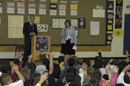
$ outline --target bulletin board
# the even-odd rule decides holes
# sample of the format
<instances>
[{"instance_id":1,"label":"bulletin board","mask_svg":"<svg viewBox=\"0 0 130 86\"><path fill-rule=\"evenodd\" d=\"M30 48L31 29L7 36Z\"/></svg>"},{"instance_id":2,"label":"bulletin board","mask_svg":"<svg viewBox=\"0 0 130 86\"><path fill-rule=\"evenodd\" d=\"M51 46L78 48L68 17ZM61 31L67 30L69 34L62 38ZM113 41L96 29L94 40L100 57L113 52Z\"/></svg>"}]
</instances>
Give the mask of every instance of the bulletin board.
<instances>
[{"instance_id":1,"label":"bulletin board","mask_svg":"<svg viewBox=\"0 0 130 86\"><path fill-rule=\"evenodd\" d=\"M31 3L36 3L36 12L35 16L39 16L40 18L40 24L48 24L48 32L39 32L38 35L50 35L52 37L51 44L53 45L57 45L57 46L61 45L61 38L62 40L61 33L62 29L57 28L53 29L52 26L52 18L64 18L68 20L74 19L85 18L86 28L84 28L80 29L79 26L74 28L77 30L78 30L77 43L77 45L106 45L106 18L107 17L101 18L94 18L93 15L93 9L97 9L96 8L97 5L101 5L105 11L106 11L106 8L107 0L74 0L79 2L76 4L78 5L77 16L71 16L70 13L70 5L71 5L73 0L67 0L66 7L66 16L59 16L59 8L60 0L57 0L57 3L54 3L58 5L57 6L57 15L55 16L50 15L50 4L53 4L53 3L51 3L51 0L46 0L46 15L39 15L39 0L33 0L35 1ZM17 1L11 0L8 1L14 1L15 3L15 12L16 13L12 14L7 13L7 1L9 0L0 0L1 3L2 1L2 5L3 13L0 13L1 20L0 31L0 45L7 45L5 44L12 45L18 43L24 43L24 35L23 38L8 38L8 15L22 15L24 20L23 23L28 22L28 16L30 16L30 14L28 14L28 3L30 3L29 0L25 0L25 14L18 14L17 11L17 2L21 2L21 0L15 0ZM100 22L100 34L96 36L91 36L90 33L90 21L96 21ZM105 17L106 16L106 12L105 13Z\"/></svg>"}]
</instances>

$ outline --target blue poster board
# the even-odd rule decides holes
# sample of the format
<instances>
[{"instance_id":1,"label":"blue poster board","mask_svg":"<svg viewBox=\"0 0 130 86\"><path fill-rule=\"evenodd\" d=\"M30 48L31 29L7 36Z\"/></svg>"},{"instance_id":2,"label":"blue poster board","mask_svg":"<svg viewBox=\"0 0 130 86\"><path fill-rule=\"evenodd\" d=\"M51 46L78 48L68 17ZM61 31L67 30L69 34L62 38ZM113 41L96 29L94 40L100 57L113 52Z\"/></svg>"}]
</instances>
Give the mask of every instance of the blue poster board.
<instances>
[{"instance_id":1,"label":"blue poster board","mask_svg":"<svg viewBox=\"0 0 130 86\"><path fill-rule=\"evenodd\" d=\"M130 54L130 14L125 14L125 18L124 27L124 45L123 54L125 54L125 52L127 49Z\"/></svg>"}]
</instances>

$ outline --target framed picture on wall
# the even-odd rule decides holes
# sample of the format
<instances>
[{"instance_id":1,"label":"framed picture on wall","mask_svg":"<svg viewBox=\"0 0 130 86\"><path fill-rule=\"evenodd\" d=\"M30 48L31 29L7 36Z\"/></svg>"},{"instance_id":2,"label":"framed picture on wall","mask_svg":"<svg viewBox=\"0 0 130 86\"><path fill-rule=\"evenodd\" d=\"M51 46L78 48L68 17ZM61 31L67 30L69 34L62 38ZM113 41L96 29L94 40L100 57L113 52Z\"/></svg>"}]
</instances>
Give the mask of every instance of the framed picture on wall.
<instances>
[{"instance_id":1,"label":"framed picture on wall","mask_svg":"<svg viewBox=\"0 0 130 86\"><path fill-rule=\"evenodd\" d=\"M71 26L76 27L78 27L78 19L76 18L72 18L71 21Z\"/></svg>"},{"instance_id":2,"label":"framed picture on wall","mask_svg":"<svg viewBox=\"0 0 130 86\"><path fill-rule=\"evenodd\" d=\"M64 27L65 27L64 23L66 20L66 18L52 18L52 29L60 29Z\"/></svg>"},{"instance_id":3,"label":"framed picture on wall","mask_svg":"<svg viewBox=\"0 0 130 86\"><path fill-rule=\"evenodd\" d=\"M86 28L86 22L85 18L79 18L79 28L84 29L82 28Z\"/></svg>"},{"instance_id":4,"label":"framed picture on wall","mask_svg":"<svg viewBox=\"0 0 130 86\"><path fill-rule=\"evenodd\" d=\"M77 38L79 35L79 30L75 30L76 36Z\"/></svg>"}]
</instances>

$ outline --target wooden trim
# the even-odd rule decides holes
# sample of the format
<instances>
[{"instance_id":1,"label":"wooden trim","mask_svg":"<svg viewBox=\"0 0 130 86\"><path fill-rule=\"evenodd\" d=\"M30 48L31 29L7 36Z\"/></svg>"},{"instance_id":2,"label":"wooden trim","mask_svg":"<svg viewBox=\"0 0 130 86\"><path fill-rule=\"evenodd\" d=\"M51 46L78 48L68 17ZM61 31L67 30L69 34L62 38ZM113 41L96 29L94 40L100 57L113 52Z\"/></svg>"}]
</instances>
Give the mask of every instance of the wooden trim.
<instances>
[{"instance_id":1,"label":"wooden trim","mask_svg":"<svg viewBox=\"0 0 130 86\"><path fill-rule=\"evenodd\" d=\"M97 51L98 49L102 49L102 51L111 51L111 45L106 45L108 46L78 46L78 50L76 51ZM0 46L0 52L15 52L15 50L16 46ZM59 52L61 50L61 46L51 46L51 51L55 52ZM24 50L23 49L19 50L23 52Z\"/></svg>"},{"instance_id":2,"label":"wooden trim","mask_svg":"<svg viewBox=\"0 0 130 86\"><path fill-rule=\"evenodd\" d=\"M16 46L0 46L0 52L15 52L15 50ZM24 51L23 49L22 51Z\"/></svg>"},{"instance_id":3,"label":"wooden trim","mask_svg":"<svg viewBox=\"0 0 130 86\"><path fill-rule=\"evenodd\" d=\"M108 46L77 46L77 51L99 51L97 50L102 49L102 51L111 51L111 45L106 45ZM57 52L61 51L61 46L52 46L52 51L54 52L58 51Z\"/></svg>"}]
</instances>

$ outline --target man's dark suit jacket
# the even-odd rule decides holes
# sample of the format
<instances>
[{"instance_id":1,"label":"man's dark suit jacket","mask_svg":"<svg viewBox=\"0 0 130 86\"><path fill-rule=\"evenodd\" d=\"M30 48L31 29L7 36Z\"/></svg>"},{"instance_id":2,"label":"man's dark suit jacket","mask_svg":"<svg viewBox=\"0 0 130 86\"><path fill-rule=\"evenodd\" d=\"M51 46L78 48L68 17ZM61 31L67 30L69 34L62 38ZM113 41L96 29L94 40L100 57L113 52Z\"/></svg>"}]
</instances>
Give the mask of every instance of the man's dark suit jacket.
<instances>
[{"instance_id":1,"label":"man's dark suit jacket","mask_svg":"<svg viewBox=\"0 0 130 86\"><path fill-rule=\"evenodd\" d=\"M30 22L26 22L28 23L24 23L23 32L23 33L25 36L24 43L27 44L31 44L31 38L30 34L32 31L32 29L30 25ZM33 33L34 31L37 36L37 25L33 23L34 25L34 30Z\"/></svg>"}]
</instances>

